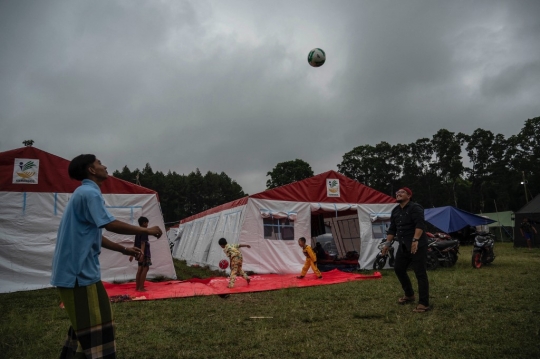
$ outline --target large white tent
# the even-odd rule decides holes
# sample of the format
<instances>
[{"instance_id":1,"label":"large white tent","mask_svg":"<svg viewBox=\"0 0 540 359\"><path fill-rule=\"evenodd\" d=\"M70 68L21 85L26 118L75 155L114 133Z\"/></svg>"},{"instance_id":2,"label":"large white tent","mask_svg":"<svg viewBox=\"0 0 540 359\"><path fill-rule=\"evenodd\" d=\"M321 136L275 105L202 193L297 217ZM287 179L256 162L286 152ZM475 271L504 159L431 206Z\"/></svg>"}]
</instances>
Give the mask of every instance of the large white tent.
<instances>
[{"instance_id":1,"label":"large white tent","mask_svg":"<svg viewBox=\"0 0 540 359\"><path fill-rule=\"evenodd\" d=\"M378 252L377 245L385 235L391 210L396 204L394 198L377 191L334 171L329 171L310 178L243 198L214 208L182 220L178 229L173 250L173 257L186 261L188 265L208 266L213 269L218 269L218 262L226 257L217 242L219 238L224 237L231 243L250 244L251 248L242 248L244 260L244 269L258 273L292 273L299 272L304 262L304 257L297 243L298 237L304 237L313 243L315 236L325 233L324 228L330 227L341 257L352 250L359 253L358 263L361 268L370 268Z\"/></svg>"},{"instance_id":2,"label":"large white tent","mask_svg":"<svg viewBox=\"0 0 540 359\"><path fill-rule=\"evenodd\" d=\"M58 227L64 210L72 192L79 186L80 182L70 179L67 172L69 161L33 147L25 147L0 153L0 293L38 289L50 286L51 267ZM165 231L159 200L156 192L110 176L101 188L107 208L117 219L136 225L138 217L143 216L147 217L152 225L158 225ZM123 281L135 279L137 268L137 261L129 262L128 257L109 250L102 250L100 258L102 281ZM148 274L148 278L160 276L176 278L167 238L164 236L159 239L150 237L153 264ZM132 247L134 237L114 234L104 230L103 234L111 240Z\"/></svg>"}]
</instances>

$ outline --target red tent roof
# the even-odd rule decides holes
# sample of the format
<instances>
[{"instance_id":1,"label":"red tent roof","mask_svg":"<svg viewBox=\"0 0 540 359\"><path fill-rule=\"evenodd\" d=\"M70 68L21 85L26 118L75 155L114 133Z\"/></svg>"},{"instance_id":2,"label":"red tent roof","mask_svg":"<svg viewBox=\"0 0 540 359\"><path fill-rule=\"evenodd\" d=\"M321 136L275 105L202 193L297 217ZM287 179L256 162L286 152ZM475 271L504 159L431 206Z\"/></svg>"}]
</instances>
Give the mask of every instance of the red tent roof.
<instances>
[{"instance_id":1,"label":"red tent roof","mask_svg":"<svg viewBox=\"0 0 540 359\"><path fill-rule=\"evenodd\" d=\"M389 196L372 188L366 186L335 171L328 171L312 177L276 188L271 189L218 206L181 220L181 224L232 208L246 204L249 198L284 201L319 203L352 203L373 204L396 203L395 198ZM331 197L327 196L327 180L339 180L340 197Z\"/></svg>"},{"instance_id":2,"label":"red tent roof","mask_svg":"<svg viewBox=\"0 0 540 359\"><path fill-rule=\"evenodd\" d=\"M68 174L68 166L70 161L41 150L34 147L28 146L4 152L0 152L0 191L21 192L41 192L64 193L72 193L81 183L70 178ZM101 193L106 194L157 194L157 192L111 176L101 185ZM13 183L14 174L16 169L15 159L39 160L39 168L37 184L29 183Z\"/></svg>"},{"instance_id":3,"label":"red tent roof","mask_svg":"<svg viewBox=\"0 0 540 359\"><path fill-rule=\"evenodd\" d=\"M286 185L272 189L250 196L251 198L303 202L336 203L361 203L365 204L386 203L396 203L395 198L389 196L381 192L366 186L335 171L328 171L318 175ZM331 197L327 196L327 181L335 179L339 181L340 193L340 197Z\"/></svg>"}]
</instances>

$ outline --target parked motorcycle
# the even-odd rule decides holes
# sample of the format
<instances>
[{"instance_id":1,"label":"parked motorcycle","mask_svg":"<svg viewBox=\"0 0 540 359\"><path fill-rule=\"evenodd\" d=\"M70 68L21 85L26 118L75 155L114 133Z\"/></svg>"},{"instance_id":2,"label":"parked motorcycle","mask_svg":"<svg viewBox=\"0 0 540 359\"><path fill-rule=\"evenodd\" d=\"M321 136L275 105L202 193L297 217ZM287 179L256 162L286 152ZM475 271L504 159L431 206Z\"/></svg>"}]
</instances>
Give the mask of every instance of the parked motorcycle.
<instances>
[{"instance_id":1,"label":"parked motorcycle","mask_svg":"<svg viewBox=\"0 0 540 359\"><path fill-rule=\"evenodd\" d=\"M452 239L449 235L438 233L434 234L427 232L428 240L427 261L426 266L428 270L435 270L440 265L444 267L450 267L454 266L458 259L459 249L460 245L458 240Z\"/></svg>"},{"instance_id":2,"label":"parked motorcycle","mask_svg":"<svg viewBox=\"0 0 540 359\"><path fill-rule=\"evenodd\" d=\"M376 270L382 270L385 266L388 259L389 266L393 267L394 265L395 260L394 253L395 250L393 246L394 242L392 240L391 245L385 255L382 254L382 250L385 246L386 240L384 237L378 246L379 251L380 251L377 256L373 265L373 269Z\"/></svg>"},{"instance_id":3,"label":"parked motorcycle","mask_svg":"<svg viewBox=\"0 0 540 359\"><path fill-rule=\"evenodd\" d=\"M448 240L452 240L453 239L449 234L441 232L432 233L430 232L426 232L426 234L428 237L428 239Z\"/></svg>"},{"instance_id":4,"label":"parked motorcycle","mask_svg":"<svg viewBox=\"0 0 540 359\"><path fill-rule=\"evenodd\" d=\"M493 262L495 258L495 255L493 250L495 237L494 234L487 232L477 232L473 245L472 256L472 266L477 269L481 268L482 265L489 264Z\"/></svg>"}]
</instances>

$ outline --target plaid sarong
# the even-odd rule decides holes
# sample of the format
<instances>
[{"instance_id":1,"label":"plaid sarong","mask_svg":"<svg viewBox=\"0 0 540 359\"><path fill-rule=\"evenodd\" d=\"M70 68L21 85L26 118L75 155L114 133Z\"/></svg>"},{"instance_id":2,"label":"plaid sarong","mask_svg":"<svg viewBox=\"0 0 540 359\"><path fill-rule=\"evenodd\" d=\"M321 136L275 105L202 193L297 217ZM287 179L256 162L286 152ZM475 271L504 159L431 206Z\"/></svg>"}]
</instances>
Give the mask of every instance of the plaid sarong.
<instances>
[{"instance_id":1,"label":"plaid sarong","mask_svg":"<svg viewBox=\"0 0 540 359\"><path fill-rule=\"evenodd\" d=\"M59 293L70 319L71 323L68 333L60 358L93 358L116 358L116 349L111 305L109 298L101 281L88 286L71 288L58 288Z\"/></svg>"}]
</instances>

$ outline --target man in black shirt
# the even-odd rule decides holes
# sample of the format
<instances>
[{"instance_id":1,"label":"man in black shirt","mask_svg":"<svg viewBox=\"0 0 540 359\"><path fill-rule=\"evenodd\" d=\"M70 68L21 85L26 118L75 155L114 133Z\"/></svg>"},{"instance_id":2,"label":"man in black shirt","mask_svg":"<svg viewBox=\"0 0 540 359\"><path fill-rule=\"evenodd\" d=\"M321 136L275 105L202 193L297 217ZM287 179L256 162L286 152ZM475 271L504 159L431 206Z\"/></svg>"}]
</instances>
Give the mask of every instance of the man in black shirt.
<instances>
[{"instance_id":1,"label":"man in black shirt","mask_svg":"<svg viewBox=\"0 0 540 359\"><path fill-rule=\"evenodd\" d=\"M399 243L399 247L396 255L394 269L404 291L404 296L397 301L401 304L411 303L415 301L414 291L409 277L407 273L408 266L411 265L414 271L418 284L419 299L418 304L414 311L422 313L430 310L429 303L429 284L426 269L427 247L427 239L424 233L424 210L421 205L410 201L413 192L406 186L396 192L396 199L399 205L392 210L390 226L387 233L386 243L382 253L384 255L395 238Z\"/></svg>"}]
</instances>

